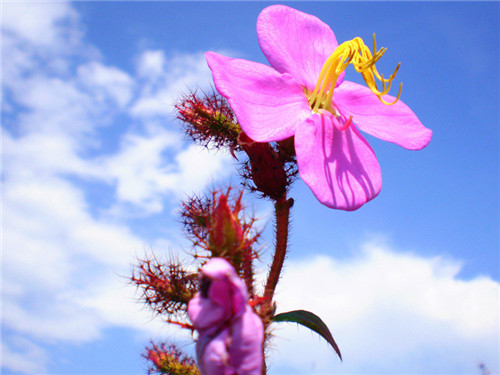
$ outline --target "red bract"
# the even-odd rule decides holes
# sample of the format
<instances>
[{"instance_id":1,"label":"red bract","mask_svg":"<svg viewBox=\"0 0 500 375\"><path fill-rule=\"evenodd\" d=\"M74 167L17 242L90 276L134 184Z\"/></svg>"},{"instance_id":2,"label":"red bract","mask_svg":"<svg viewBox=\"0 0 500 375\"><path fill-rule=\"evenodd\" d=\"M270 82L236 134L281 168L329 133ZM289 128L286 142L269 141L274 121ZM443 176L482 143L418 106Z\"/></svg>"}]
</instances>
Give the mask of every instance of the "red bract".
<instances>
[{"instance_id":1,"label":"red bract","mask_svg":"<svg viewBox=\"0 0 500 375\"><path fill-rule=\"evenodd\" d=\"M286 192L287 188L290 184L293 173L288 173L285 164L291 158L282 156L268 143L264 143L256 142L251 139L244 133L240 133L238 140L241 147L247 154L249 158L249 171L248 176L244 175L243 177L254 182L255 187L253 190L261 192L266 197L276 200L283 196Z\"/></svg>"},{"instance_id":2,"label":"red bract","mask_svg":"<svg viewBox=\"0 0 500 375\"><path fill-rule=\"evenodd\" d=\"M165 264L160 262L155 258L152 259L140 260L131 278L131 282L141 289L142 294L141 298L152 310L159 314L166 315L169 321L182 325L183 323L169 320L171 316L179 317L186 312L188 302L195 295L197 288L197 275L184 270L182 266L173 262Z\"/></svg>"},{"instance_id":3,"label":"red bract","mask_svg":"<svg viewBox=\"0 0 500 375\"><path fill-rule=\"evenodd\" d=\"M228 188L225 192L214 192L211 197L193 198L184 203L181 214L188 235L193 243L193 248L197 249L201 248L209 252L210 257L219 257L227 259L235 268L237 272L245 281L247 287L253 298L253 271L252 262L258 255L254 247L260 234L254 230L255 218L246 218L242 202L242 193ZM198 253L199 258L207 255Z\"/></svg>"},{"instance_id":4,"label":"red bract","mask_svg":"<svg viewBox=\"0 0 500 375\"><path fill-rule=\"evenodd\" d=\"M241 130L237 123L234 115L225 98L215 93L209 94L190 94L178 103L175 107L177 111L177 118L183 122L186 134L195 141L204 146L218 148L222 146L228 146L231 150L237 148L237 138Z\"/></svg>"},{"instance_id":5,"label":"red bract","mask_svg":"<svg viewBox=\"0 0 500 375\"><path fill-rule=\"evenodd\" d=\"M185 375L199 375L200 373L195 364L194 360L185 355L174 345L167 345L163 343L158 345L151 343L151 346L147 348L143 357L150 361L151 365L148 371L149 375L158 374Z\"/></svg>"}]
</instances>

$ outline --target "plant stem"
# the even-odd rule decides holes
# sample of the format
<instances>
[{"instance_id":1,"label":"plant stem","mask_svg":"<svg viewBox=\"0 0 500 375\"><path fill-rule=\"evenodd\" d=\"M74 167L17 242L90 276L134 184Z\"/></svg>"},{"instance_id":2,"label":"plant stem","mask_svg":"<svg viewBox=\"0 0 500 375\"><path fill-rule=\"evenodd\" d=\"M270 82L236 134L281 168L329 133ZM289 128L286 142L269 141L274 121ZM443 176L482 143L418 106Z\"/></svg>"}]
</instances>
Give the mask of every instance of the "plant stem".
<instances>
[{"instance_id":1,"label":"plant stem","mask_svg":"<svg viewBox=\"0 0 500 375\"><path fill-rule=\"evenodd\" d=\"M270 318L274 315L272 301L276 287L278 283L286 255L288 241L289 219L290 209L291 205L286 198L286 192L280 198L275 201L276 231L276 239L275 252L268 276L264 292L264 303L262 311L266 317L264 319L265 331L270 322ZM266 375L267 371L266 360L265 355L263 355L263 362L262 375Z\"/></svg>"},{"instance_id":2,"label":"plant stem","mask_svg":"<svg viewBox=\"0 0 500 375\"><path fill-rule=\"evenodd\" d=\"M271 305L276 287L278 283L283 265L286 255L288 239L289 221L290 205L286 197L286 193L275 202L276 228L276 242L275 251L264 292L264 297Z\"/></svg>"},{"instance_id":3,"label":"plant stem","mask_svg":"<svg viewBox=\"0 0 500 375\"><path fill-rule=\"evenodd\" d=\"M253 251L251 246L250 246L244 250L242 264L243 278L247 288L249 295L250 299L253 299L254 297L253 281L254 281L252 261L252 251Z\"/></svg>"}]
</instances>

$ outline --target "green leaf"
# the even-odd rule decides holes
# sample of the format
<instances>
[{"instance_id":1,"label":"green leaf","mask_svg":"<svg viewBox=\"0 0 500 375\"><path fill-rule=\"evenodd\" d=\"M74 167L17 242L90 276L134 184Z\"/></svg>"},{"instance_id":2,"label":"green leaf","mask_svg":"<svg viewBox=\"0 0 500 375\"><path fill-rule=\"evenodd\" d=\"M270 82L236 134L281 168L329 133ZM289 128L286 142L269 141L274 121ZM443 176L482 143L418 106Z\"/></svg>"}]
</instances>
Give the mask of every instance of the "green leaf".
<instances>
[{"instance_id":1,"label":"green leaf","mask_svg":"<svg viewBox=\"0 0 500 375\"><path fill-rule=\"evenodd\" d=\"M302 310L295 310L275 315L271 320L275 322L290 322L297 323L306 327L317 333L325 339L333 348L338 355L342 361L342 358L340 350L335 341L330 331L324 322L316 315L308 311Z\"/></svg>"}]
</instances>

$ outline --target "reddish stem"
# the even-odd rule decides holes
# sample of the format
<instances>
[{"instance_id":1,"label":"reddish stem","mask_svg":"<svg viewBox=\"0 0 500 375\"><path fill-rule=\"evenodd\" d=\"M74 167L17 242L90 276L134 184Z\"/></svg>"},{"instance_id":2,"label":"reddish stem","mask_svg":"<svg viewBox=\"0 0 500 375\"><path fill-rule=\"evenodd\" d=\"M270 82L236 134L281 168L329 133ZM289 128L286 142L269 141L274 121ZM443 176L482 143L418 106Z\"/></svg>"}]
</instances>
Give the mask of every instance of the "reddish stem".
<instances>
[{"instance_id":1,"label":"reddish stem","mask_svg":"<svg viewBox=\"0 0 500 375\"><path fill-rule=\"evenodd\" d=\"M273 298L276 287L278 283L283 265L286 256L288 237L290 205L284 193L275 203L276 227L276 242L275 251L264 292L264 298L271 303Z\"/></svg>"},{"instance_id":2,"label":"reddish stem","mask_svg":"<svg viewBox=\"0 0 500 375\"><path fill-rule=\"evenodd\" d=\"M252 248L250 247L244 251L242 264L243 272L243 278L247 288L249 294L249 298L252 299L254 298L253 281L252 255Z\"/></svg>"},{"instance_id":3,"label":"reddish stem","mask_svg":"<svg viewBox=\"0 0 500 375\"><path fill-rule=\"evenodd\" d=\"M285 192L280 198L275 201L276 231L276 242L275 251L266 284L263 298L264 302L263 309L266 315L272 311L272 301L276 287L278 283L286 255L288 238L289 222L290 204L287 200ZM262 375L266 375L267 371L265 354L263 357L263 364ZM270 323L268 319L272 316L269 315L265 321L265 326Z\"/></svg>"}]
</instances>

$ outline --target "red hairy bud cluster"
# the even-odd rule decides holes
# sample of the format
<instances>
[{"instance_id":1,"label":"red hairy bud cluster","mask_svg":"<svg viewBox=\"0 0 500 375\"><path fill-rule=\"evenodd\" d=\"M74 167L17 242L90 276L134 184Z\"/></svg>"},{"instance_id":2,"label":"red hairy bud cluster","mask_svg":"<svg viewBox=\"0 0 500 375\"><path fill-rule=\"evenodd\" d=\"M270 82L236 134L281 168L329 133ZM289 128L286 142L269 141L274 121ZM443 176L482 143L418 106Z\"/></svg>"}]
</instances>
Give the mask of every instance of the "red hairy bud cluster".
<instances>
[{"instance_id":1,"label":"red hairy bud cluster","mask_svg":"<svg viewBox=\"0 0 500 375\"><path fill-rule=\"evenodd\" d=\"M154 311L159 314L165 314L168 316L178 316L186 312L188 302L198 290L198 279L196 274L185 271L180 264L171 263L167 264L160 263L156 258L152 259L140 260L138 265L135 269L131 278L131 282L141 289L141 299ZM177 324L183 325L181 322Z\"/></svg>"},{"instance_id":2,"label":"red hairy bud cluster","mask_svg":"<svg viewBox=\"0 0 500 375\"><path fill-rule=\"evenodd\" d=\"M175 107L177 111L177 117L184 125L186 134L192 139L203 146L217 148L225 146L233 150L238 147L237 140L238 135L241 131L234 114L232 110L225 99L216 92L199 95L195 93L189 95L179 102Z\"/></svg>"},{"instance_id":3,"label":"red hairy bud cluster","mask_svg":"<svg viewBox=\"0 0 500 375\"><path fill-rule=\"evenodd\" d=\"M236 192L229 188L226 192L214 192L211 197L200 198L198 197L192 198L183 204L181 215L186 229L186 233L193 243L194 248L200 248L209 252L209 257L220 257L229 261L244 280L251 295L253 290L253 278L252 261L259 256L253 246L258 241L259 235L254 228L255 218L245 218L242 202L243 191Z\"/></svg>"},{"instance_id":4,"label":"red hairy bud cluster","mask_svg":"<svg viewBox=\"0 0 500 375\"><path fill-rule=\"evenodd\" d=\"M156 374L187 375L201 375L195 364L195 361L181 352L175 345L167 345L163 343L159 346L151 342L151 346L147 347L143 357L151 363L147 373L151 375Z\"/></svg>"},{"instance_id":5,"label":"red hairy bud cluster","mask_svg":"<svg viewBox=\"0 0 500 375\"><path fill-rule=\"evenodd\" d=\"M276 200L283 196L286 192L297 172L293 138L272 144L255 142L242 132L234 113L225 98L215 92L208 94L202 94L192 93L183 98L175 107L177 111L177 118L183 123L185 132L191 139L205 147L218 149L226 146L236 159L235 151L244 151L248 156L248 161L244 162L243 172L244 184L253 190L261 192L266 197Z\"/></svg>"},{"instance_id":6,"label":"red hairy bud cluster","mask_svg":"<svg viewBox=\"0 0 500 375\"><path fill-rule=\"evenodd\" d=\"M205 244L207 243L210 224L211 222L211 213L213 209L213 196L201 196L203 197L194 196L183 202L180 212L181 219L185 229L186 234L193 243L193 247L200 246L206 248Z\"/></svg>"}]
</instances>

